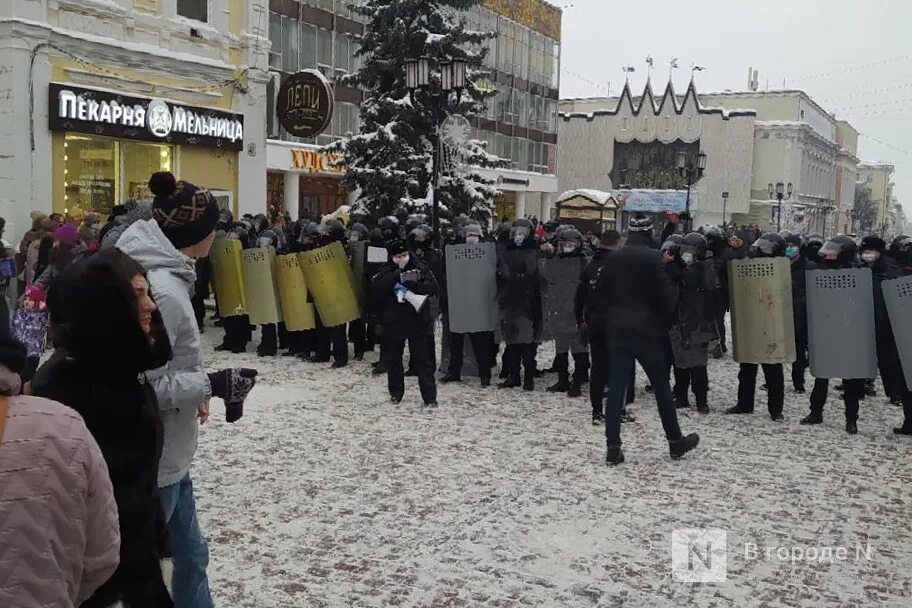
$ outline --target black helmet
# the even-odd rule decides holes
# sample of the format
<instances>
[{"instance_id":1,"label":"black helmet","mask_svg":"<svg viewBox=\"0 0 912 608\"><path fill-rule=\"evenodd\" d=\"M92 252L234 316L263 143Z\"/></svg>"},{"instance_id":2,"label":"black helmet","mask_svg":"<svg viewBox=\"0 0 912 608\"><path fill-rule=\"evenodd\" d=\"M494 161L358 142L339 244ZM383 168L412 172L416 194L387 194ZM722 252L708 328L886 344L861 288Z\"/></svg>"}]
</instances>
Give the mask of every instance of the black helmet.
<instances>
[{"instance_id":1,"label":"black helmet","mask_svg":"<svg viewBox=\"0 0 912 608\"><path fill-rule=\"evenodd\" d=\"M269 247L278 248L280 239L278 234L274 231L270 229L265 229L256 236L256 247L261 248L267 248Z\"/></svg>"},{"instance_id":2,"label":"black helmet","mask_svg":"<svg viewBox=\"0 0 912 608\"><path fill-rule=\"evenodd\" d=\"M707 224L700 227L698 231L701 234L706 238L707 242L714 240L725 241L726 237L725 232L717 225L711 224Z\"/></svg>"},{"instance_id":3,"label":"black helmet","mask_svg":"<svg viewBox=\"0 0 912 608\"><path fill-rule=\"evenodd\" d=\"M679 256L683 242L684 244L684 236L680 234L670 234L661 246L660 250L676 258Z\"/></svg>"},{"instance_id":4,"label":"black helmet","mask_svg":"<svg viewBox=\"0 0 912 608\"><path fill-rule=\"evenodd\" d=\"M583 239L582 234L575 228L571 226L566 227L562 227L558 234L558 241L559 253L574 253L580 251L582 247ZM564 249L566 245L567 250Z\"/></svg>"},{"instance_id":5,"label":"black helmet","mask_svg":"<svg viewBox=\"0 0 912 608\"><path fill-rule=\"evenodd\" d=\"M881 238L874 235L863 237L858 251L875 250L882 254L886 251L886 242Z\"/></svg>"},{"instance_id":6,"label":"black helmet","mask_svg":"<svg viewBox=\"0 0 912 608\"><path fill-rule=\"evenodd\" d=\"M383 235L379 227L374 227L370 232L369 238L371 245L378 246L383 246Z\"/></svg>"},{"instance_id":7,"label":"black helmet","mask_svg":"<svg viewBox=\"0 0 912 608\"><path fill-rule=\"evenodd\" d=\"M404 225L406 230L407 234L409 234L416 228L422 224L426 221L423 214L411 214L407 219Z\"/></svg>"},{"instance_id":8,"label":"black helmet","mask_svg":"<svg viewBox=\"0 0 912 608\"><path fill-rule=\"evenodd\" d=\"M518 218L513 223L510 229L510 238L512 242L518 246L522 246L534 237L534 226L530 220L523 218Z\"/></svg>"},{"instance_id":9,"label":"black helmet","mask_svg":"<svg viewBox=\"0 0 912 608\"><path fill-rule=\"evenodd\" d=\"M905 235L899 235L892 240L889 249L889 254L896 260L901 263L906 264L912 261L912 237Z\"/></svg>"},{"instance_id":10,"label":"black helmet","mask_svg":"<svg viewBox=\"0 0 912 608\"><path fill-rule=\"evenodd\" d=\"M409 246L414 250L423 249L429 247L431 244L431 230L425 226L418 225L410 231L407 238Z\"/></svg>"},{"instance_id":11,"label":"black helmet","mask_svg":"<svg viewBox=\"0 0 912 608\"><path fill-rule=\"evenodd\" d=\"M842 267L848 267L854 260L858 251L858 247L854 239L846 235L839 235L827 240L820 249L818 254L821 262L829 266Z\"/></svg>"},{"instance_id":12,"label":"black helmet","mask_svg":"<svg viewBox=\"0 0 912 608\"><path fill-rule=\"evenodd\" d=\"M792 232L787 230L783 230L780 235L786 243L788 245L795 245L800 247L802 243L802 238L800 233L796 232Z\"/></svg>"},{"instance_id":13,"label":"black helmet","mask_svg":"<svg viewBox=\"0 0 912 608\"><path fill-rule=\"evenodd\" d=\"M384 238L388 240L390 239L399 237L400 229L400 222L395 216L386 216L379 221L378 225Z\"/></svg>"},{"instance_id":14,"label":"black helmet","mask_svg":"<svg viewBox=\"0 0 912 608\"><path fill-rule=\"evenodd\" d=\"M357 223L349 224L348 231L348 240L357 242L367 240L368 234L368 230L364 224L356 222Z\"/></svg>"},{"instance_id":15,"label":"black helmet","mask_svg":"<svg viewBox=\"0 0 912 608\"><path fill-rule=\"evenodd\" d=\"M301 230L298 241L301 244L308 244L317 243L320 239L321 234L319 225L312 221L306 220L306 223Z\"/></svg>"},{"instance_id":16,"label":"black helmet","mask_svg":"<svg viewBox=\"0 0 912 608\"><path fill-rule=\"evenodd\" d=\"M553 233L557 231L560 226L559 222L555 220L550 220L544 223L543 227L546 233Z\"/></svg>"},{"instance_id":17,"label":"black helmet","mask_svg":"<svg viewBox=\"0 0 912 608\"><path fill-rule=\"evenodd\" d=\"M480 240L483 236L483 231L481 227L478 223L472 222L470 222L463 225L461 229L460 236L462 241L465 242L468 237L473 236L477 236Z\"/></svg>"},{"instance_id":18,"label":"black helmet","mask_svg":"<svg viewBox=\"0 0 912 608\"><path fill-rule=\"evenodd\" d=\"M751 245L750 253L751 257L782 257L785 253L785 241L778 233L765 233Z\"/></svg>"},{"instance_id":19,"label":"black helmet","mask_svg":"<svg viewBox=\"0 0 912 608\"><path fill-rule=\"evenodd\" d=\"M343 223L337 219L327 219L320 227L320 231L327 242L340 242L344 240L345 236L345 231Z\"/></svg>"},{"instance_id":20,"label":"black helmet","mask_svg":"<svg viewBox=\"0 0 912 608\"><path fill-rule=\"evenodd\" d=\"M237 222L230 226L227 232L226 237L230 239L234 239L239 240L243 243L248 242L249 234L248 226L241 222Z\"/></svg>"},{"instance_id":21,"label":"black helmet","mask_svg":"<svg viewBox=\"0 0 912 608\"><path fill-rule=\"evenodd\" d=\"M707 244L707 239L702 235L697 232L691 232L685 236L681 245L681 254L692 253L694 260L703 260L706 258Z\"/></svg>"},{"instance_id":22,"label":"black helmet","mask_svg":"<svg viewBox=\"0 0 912 608\"><path fill-rule=\"evenodd\" d=\"M264 230L268 228L269 223L267 218L265 214L260 213L253 217L253 223L254 231L258 234Z\"/></svg>"}]
</instances>

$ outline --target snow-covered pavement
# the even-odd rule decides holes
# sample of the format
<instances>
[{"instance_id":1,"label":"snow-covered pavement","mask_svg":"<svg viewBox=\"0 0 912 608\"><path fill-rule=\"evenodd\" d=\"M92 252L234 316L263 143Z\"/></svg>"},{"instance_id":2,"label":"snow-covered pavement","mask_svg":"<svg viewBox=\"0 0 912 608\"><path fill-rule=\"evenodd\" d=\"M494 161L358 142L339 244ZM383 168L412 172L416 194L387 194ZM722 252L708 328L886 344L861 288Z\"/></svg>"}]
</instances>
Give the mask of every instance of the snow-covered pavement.
<instances>
[{"instance_id":1,"label":"snow-covered pavement","mask_svg":"<svg viewBox=\"0 0 912 608\"><path fill-rule=\"evenodd\" d=\"M590 426L588 400L544 393L547 378L538 381L536 391L481 389L476 380L440 387L440 408L423 412L415 378L407 378L406 398L399 407L388 404L385 376L371 377L368 359L340 370L290 359L214 353L211 348L222 331L211 327L204 336L209 369L240 365L257 367L262 374L239 423L227 425L221 404L213 404L213 419L204 428L193 472L203 531L211 543L210 578L219 607L318 607L405 606L413 607L736 606L912 606L912 440L891 435L902 414L881 396L863 401L858 436L846 435L839 395L831 395L824 426L802 427L797 422L807 411L807 397L786 391L785 424L770 421L761 391L753 416L724 416L720 411L735 403L737 367L730 359L711 362L711 414L681 413L683 430L701 433L701 447L680 461L670 461L654 403L639 377L635 422L624 426L625 465L605 467L603 427ZM719 583L679 583L672 576L672 532L683 528L724 530L727 534L727 581ZM550 351L542 349L539 364L550 364Z\"/></svg>"}]
</instances>

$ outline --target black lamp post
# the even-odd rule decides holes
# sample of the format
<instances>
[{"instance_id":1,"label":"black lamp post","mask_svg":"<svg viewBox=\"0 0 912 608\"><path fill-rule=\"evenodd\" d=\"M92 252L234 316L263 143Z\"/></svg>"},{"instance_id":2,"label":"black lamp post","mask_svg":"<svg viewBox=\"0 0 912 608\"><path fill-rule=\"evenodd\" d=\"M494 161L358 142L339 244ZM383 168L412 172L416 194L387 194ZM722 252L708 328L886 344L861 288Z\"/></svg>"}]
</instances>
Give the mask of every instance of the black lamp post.
<instances>
[{"instance_id":1,"label":"black lamp post","mask_svg":"<svg viewBox=\"0 0 912 608\"><path fill-rule=\"evenodd\" d=\"M676 165L680 175L687 181L687 189L684 231L686 233L690 231L692 223L690 211L691 186L703 177L706 167L707 155L703 152L699 152L695 159L689 156L686 151L680 150L677 154Z\"/></svg>"},{"instance_id":2,"label":"black lamp post","mask_svg":"<svg viewBox=\"0 0 912 608\"><path fill-rule=\"evenodd\" d=\"M786 186L781 182L776 182L775 187L771 181L768 186L768 191L770 199L776 198L778 200L777 213L777 233L781 231L781 223L782 201L790 199L793 192L793 185L790 181Z\"/></svg>"},{"instance_id":3,"label":"black lamp post","mask_svg":"<svg viewBox=\"0 0 912 608\"><path fill-rule=\"evenodd\" d=\"M439 79L432 78L431 67L432 58L426 57L405 60L406 85L413 105L420 104L431 111L434 121L433 145L432 192L433 192L432 217L433 242L439 247L439 234L438 213L439 203L438 188L440 168L440 134L441 124L448 114L447 110L450 100L450 94L455 92L455 102L458 107L467 80L467 63L465 59L439 60L438 65L440 72Z\"/></svg>"}]
</instances>

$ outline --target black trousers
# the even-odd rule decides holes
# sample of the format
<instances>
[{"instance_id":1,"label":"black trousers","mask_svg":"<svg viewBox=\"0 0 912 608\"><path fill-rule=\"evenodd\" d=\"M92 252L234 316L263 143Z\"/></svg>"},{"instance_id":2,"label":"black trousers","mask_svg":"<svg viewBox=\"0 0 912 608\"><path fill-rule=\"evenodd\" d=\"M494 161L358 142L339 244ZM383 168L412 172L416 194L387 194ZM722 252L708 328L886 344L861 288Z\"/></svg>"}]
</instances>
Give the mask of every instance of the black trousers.
<instances>
[{"instance_id":1,"label":"black trousers","mask_svg":"<svg viewBox=\"0 0 912 608\"><path fill-rule=\"evenodd\" d=\"M768 389L768 410L770 415L781 415L783 411L784 399L784 373L782 364L762 364L764 375ZM758 373L758 364L740 363L738 395L738 406L743 409L753 411L755 398L757 371Z\"/></svg>"},{"instance_id":2,"label":"black trousers","mask_svg":"<svg viewBox=\"0 0 912 608\"><path fill-rule=\"evenodd\" d=\"M591 362L590 375L590 401L593 414L602 414L604 410L605 397L608 386L610 370L611 369L609 356L607 336L601 331L590 325L589 342ZM631 370L624 401L626 406L634 402L635 377L635 368Z\"/></svg>"},{"instance_id":3,"label":"black trousers","mask_svg":"<svg viewBox=\"0 0 912 608\"><path fill-rule=\"evenodd\" d=\"M691 368L682 368L674 367L674 376L675 380L674 391L674 397L680 401L686 401L688 397L688 390L691 389L697 398L704 398L708 395L709 385L707 366L699 366Z\"/></svg>"},{"instance_id":4,"label":"black trousers","mask_svg":"<svg viewBox=\"0 0 912 608\"><path fill-rule=\"evenodd\" d=\"M261 326L261 341L257 352L271 355L276 353L278 346L278 330L276 324L265 324Z\"/></svg>"},{"instance_id":5,"label":"black trousers","mask_svg":"<svg viewBox=\"0 0 912 608\"><path fill-rule=\"evenodd\" d=\"M426 341L428 342L426 351L430 353L432 364L432 369L436 370L437 366L436 353L436 343L434 334L430 333L425 336ZM408 368L409 375L413 375L417 373L415 368L413 367L411 355L412 351L411 346L409 349L410 356Z\"/></svg>"},{"instance_id":6,"label":"black trousers","mask_svg":"<svg viewBox=\"0 0 912 608\"><path fill-rule=\"evenodd\" d=\"M355 355L363 354L367 349L367 327L363 318L352 321L348 326L348 339L352 342Z\"/></svg>"},{"instance_id":7,"label":"black trousers","mask_svg":"<svg viewBox=\"0 0 912 608\"><path fill-rule=\"evenodd\" d=\"M866 379L844 379L843 384L844 391L843 396L846 422L856 422L858 418L860 400L864 397L865 383ZM828 379L822 378L816 378L814 386L811 394L810 405L811 413L822 416L828 392Z\"/></svg>"},{"instance_id":8,"label":"black trousers","mask_svg":"<svg viewBox=\"0 0 912 608\"><path fill-rule=\"evenodd\" d=\"M795 330L796 346L796 359L791 368L793 387L796 389L805 389L805 373L809 366L808 353L808 330L806 326L796 326Z\"/></svg>"},{"instance_id":9,"label":"black trousers","mask_svg":"<svg viewBox=\"0 0 912 608\"><path fill-rule=\"evenodd\" d=\"M504 364L508 369L510 377L519 378L521 375L521 367L527 377L534 377L536 365L537 344L533 343L526 343L524 344L513 344L507 345L504 354Z\"/></svg>"},{"instance_id":10,"label":"black trousers","mask_svg":"<svg viewBox=\"0 0 912 608\"><path fill-rule=\"evenodd\" d=\"M492 332L481 332L465 334L450 332L448 336L449 344L449 375L460 378L464 360L464 338L468 336L478 368L480 379L490 381L491 377L491 354L490 349L492 342Z\"/></svg>"},{"instance_id":11,"label":"black trousers","mask_svg":"<svg viewBox=\"0 0 912 608\"><path fill-rule=\"evenodd\" d=\"M319 360L328 360L331 354L336 363L344 364L348 364L348 347L345 324L327 328L320 326L315 330L316 345L315 346L315 357Z\"/></svg>"},{"instance_id":12,"label":"black trousers","mask_svg":"<svg viewBox=\"0 0 912 608\"><path fill-rule=\"evenodd\" d=\"M230 348L244 348L251 339L251 333L248 315L239 315L241 316L224 317L222 320L225 333L224 340L224 345Z\"/></svg>"},{"instance_id":13,"label":"black trousers","mask_svg":"<svg viewBox=\"0 0 912 608\"><path fill-rule=\"evenodd\" d=\"M425 404L437 401L437 391L432 354L428 349L429 342L426 334L422 334L404 339L384 337L382 341L381 356L387 371L389 393L392 398L399 400L404 396L404 374L403 357L406 341L408 342L411 362L418 378L420 391Z\"/></svg>"},{"instance_id":14,"label":"black trousers","mask_svg":"<svg viewBox=\"0 0 912 608\"><path fill-rule=\"evenodd\" d=\"M725 317L727 311L723 308L717 308L715 312L715 318L717 331L720 339L720 344L723 352L727 352Z\"/></svg>"}]
</instances>

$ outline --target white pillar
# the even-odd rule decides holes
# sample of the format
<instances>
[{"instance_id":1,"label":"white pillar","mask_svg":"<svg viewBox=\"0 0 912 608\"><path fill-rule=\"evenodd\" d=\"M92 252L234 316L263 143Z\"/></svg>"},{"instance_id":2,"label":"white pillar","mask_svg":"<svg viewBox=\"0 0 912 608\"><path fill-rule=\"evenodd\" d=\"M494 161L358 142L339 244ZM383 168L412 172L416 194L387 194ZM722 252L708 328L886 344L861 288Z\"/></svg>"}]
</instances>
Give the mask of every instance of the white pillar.
<instances>
[{"instance_id":1,"label":"white pillar","mask_svg":"<svg viewBox=\"0 0 912 608\"><path fill-rule=\"evenodd\" d=\"M515 214L515 218L517 219L525 217L526 213L526 191L519 191L516 193Z\"/></svg>"},{"instance_id":2,"label":"white pillar","mask_svg":"<svg viewBox=\"0 0 912 608\"><path fill-rule=\"evenodd\" d=\"M292 215L292 217L296 217L299 209L299 185L300 183L299 174L294 172L283 172L284 190L284 199L286 208Z\"/></svg>"},{"instance_id":3,"label":"white pillar","mask_svg":"<svg viewBox=\"0 0 912 608\"><path fill-rule=\"evenodd\" d=\"M551 220L551 213L555 197L555 193L543 192L541 196L541 214L540 219L544 222Z\"/></svg>"}]
</instances>

